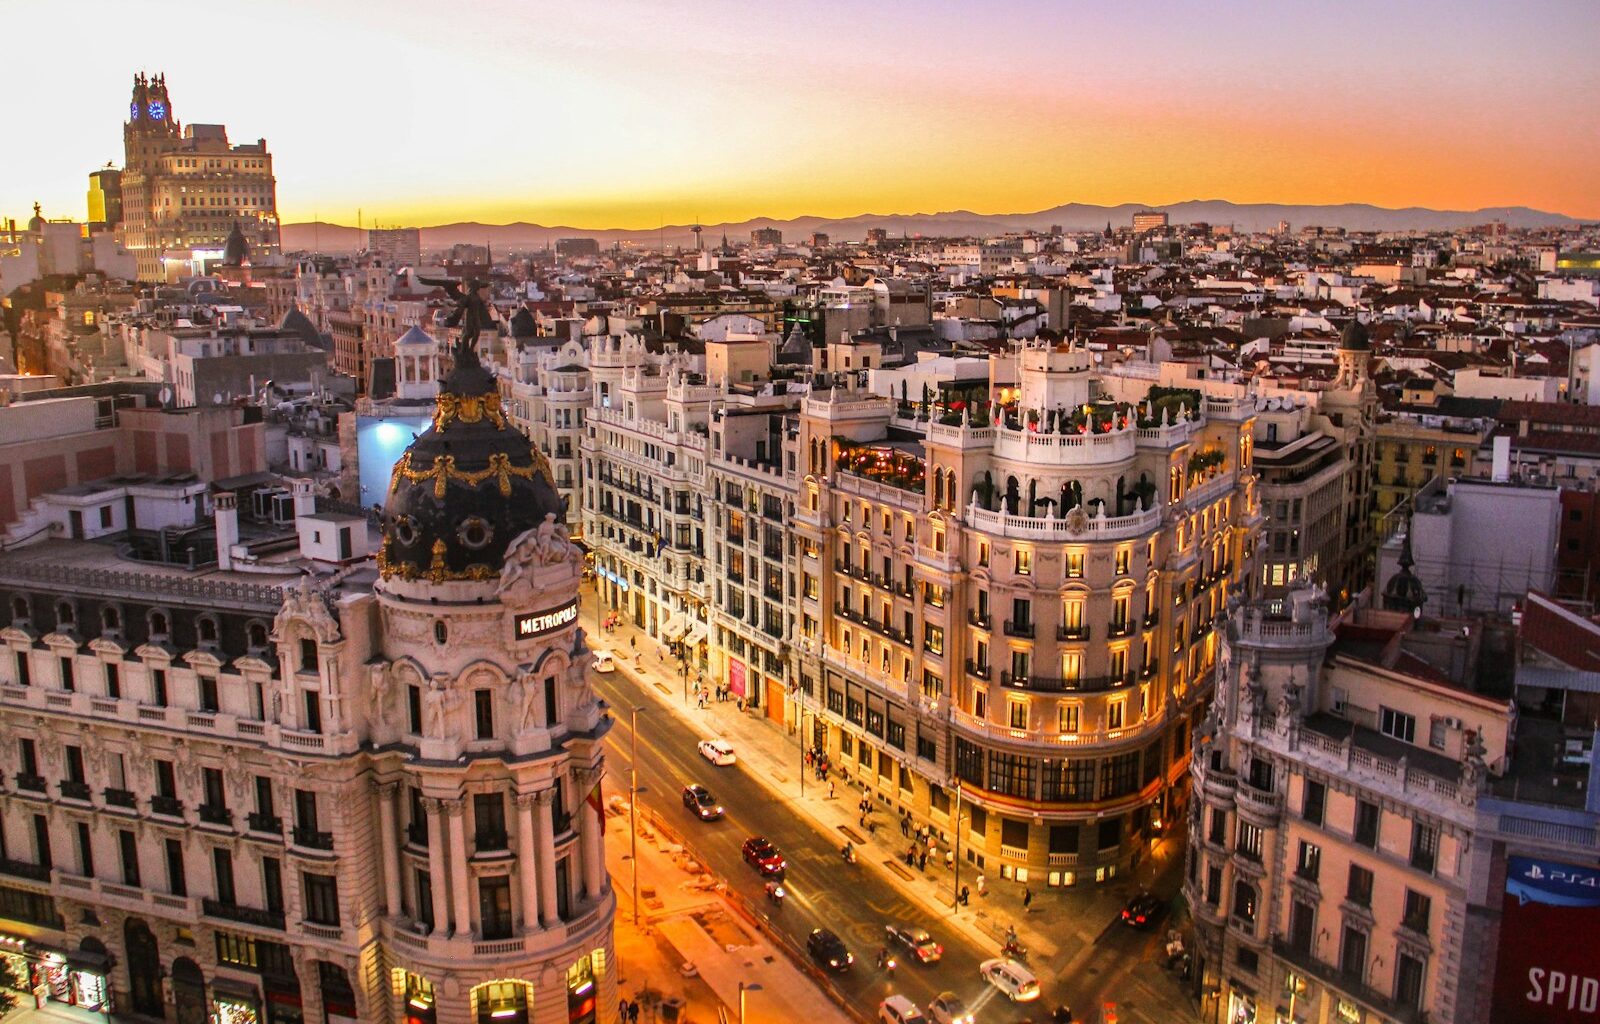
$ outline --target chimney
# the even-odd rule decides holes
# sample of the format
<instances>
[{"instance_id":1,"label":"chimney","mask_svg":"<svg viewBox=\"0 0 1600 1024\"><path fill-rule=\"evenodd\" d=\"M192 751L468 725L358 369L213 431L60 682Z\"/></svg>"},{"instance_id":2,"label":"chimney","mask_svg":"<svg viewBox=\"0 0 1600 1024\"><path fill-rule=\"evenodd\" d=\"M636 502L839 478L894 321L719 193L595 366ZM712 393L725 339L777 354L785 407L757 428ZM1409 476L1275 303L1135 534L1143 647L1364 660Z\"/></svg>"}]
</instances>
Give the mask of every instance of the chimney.
<instances>
[{"instance_id":1,"label":"chimney","mask_svg":"<svg viewBox=\"0 0 1600 1024\"><path fill-rule=\"evenodd\" d=\"M214 526L216 537L218 568L225 571L232 568L232 548L239 540L237 505L237 497L235 492L218 492L215 498Z\"/></svg>"},{"instance_id":2,"label":"chimney","mask_svg":"<svg viewBox=\"0 0 1600 1024\"><path fill-rule=\"evenodd\" d=\"M1508 482L1510 474L1510 438L1506 436L1496 436L1493 441L1492 475L1490 479L1494 482Z\"/></svg>"},{"instance_id":3,"label":"chimney","mask_svg":"<svg viewBox=\"0 0 1600 1024\"><path fill-rule=\"evenodd\" d=\"M296 519L308 515L314 515L316 511L316 503L311 481L306 479L295 479L290 482Z\"/></svg>"}]
</instances>

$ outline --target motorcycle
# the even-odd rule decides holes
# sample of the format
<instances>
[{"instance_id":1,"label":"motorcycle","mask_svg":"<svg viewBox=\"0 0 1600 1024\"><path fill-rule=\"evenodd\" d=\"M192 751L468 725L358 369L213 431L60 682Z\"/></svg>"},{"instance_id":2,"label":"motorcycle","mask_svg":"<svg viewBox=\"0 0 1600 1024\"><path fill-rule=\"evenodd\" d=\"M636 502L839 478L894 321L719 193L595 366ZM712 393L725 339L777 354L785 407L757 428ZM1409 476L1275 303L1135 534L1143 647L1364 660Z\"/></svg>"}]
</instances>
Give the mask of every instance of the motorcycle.
<instances>
[{"instance_id":1,"label":"motorcycle","mask_svg":"<svg viewBox=\"0 0 1600 1024\"><path fill-rule=\"evenodd\" d=\"M884 948L879 951L877 958L877 966L892 975L897 965L895 958Z\"/></svg>"},{"instance_id":2,"label":"motorcycle","mask_svg":"<svg viewBox=\"0 0 1600 1024\"><path fill-rule=\"evenodd\" d=\"M1008 957L1019 960L1027 958L1027 949L1023 946L1014 938L1006 941L1002 948L1002 955Z\"/></svg>"},{"instance_id":3,"label":"motorcycle","mask_svg":"<svg viewBox=\"0 0 1600 1024\"><path fill-rule=\"evenodd\" d=\"M786 896L786 892L784 888L780 883L768 882L764 887L767 898L777 905L781 906Z\"/></svg>"},{"instance_id":4,"label":"motorcycle","mask_svg":"<svg viewBox=\"0 0 1600 1024\"><path fill-rule=\"evenodd\" d=\"M857 856L853 846L847 843L841 850L841 854L844 861L849 864L853 864L857 863Z\"/></svg>"}]
</instances>

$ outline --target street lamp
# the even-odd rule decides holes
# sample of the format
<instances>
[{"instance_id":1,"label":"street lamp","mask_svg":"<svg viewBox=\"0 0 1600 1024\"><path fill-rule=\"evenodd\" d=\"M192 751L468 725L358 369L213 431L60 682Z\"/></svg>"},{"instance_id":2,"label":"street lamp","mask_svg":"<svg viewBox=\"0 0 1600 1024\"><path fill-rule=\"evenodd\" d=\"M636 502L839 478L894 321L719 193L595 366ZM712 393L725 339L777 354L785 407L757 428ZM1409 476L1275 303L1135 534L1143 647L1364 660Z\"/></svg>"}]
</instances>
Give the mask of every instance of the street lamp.
<instances>
[{"instance_id":1,"label":"street lamp","mask_svg":"<svg viewBox=\"0 0 1600 1024\"><path fill-rule=\"evenodd\" d=\"M804 798L805 778L808 768L806 761L806 753L808 749L805 727L806 716L809 710L803 706L801 694L797 691L795 697L796 703L799 710L799 737L800 769L799 773L800 785L800 798ZM809 712L814 718L816 712Z\"/></svg>"},{"instance_id":2,"label":"street lamp","mask_svg":"<svg viewBox=\"0 0 1600 1024\"><path fill-rule=\"evenodd\" d=\"M637 795L637 715L644 708L632 705L630 712L631 723L630 752L629 812L630 832L630 867L633 923L636 928L639 922L639 910L637 856L637 828L636 817Z\"/></svg>"},{"instance_id":3,"label":"street lamp","mask_svg":"<svg viewBox=\"0 0 1600 1024\"><path fill-rule=\"evenodd\" d=\"M959 778L955 785L956 797L955 812L953 817L955 836L953 849L954 865L952 909L953 913L957 912L960 906L960 865L961 861L960 848L962 832L962 788Z\"/></svg>"},{"instance_id":4,"label":"street lamp","mask_svg":"<svg viewBox=\"0 0 1600 1024\"><path fill-rule=\"evenodd\" d=\"M745 995L747 991L758 991L762 990L762 985L758 983L747 983L741 980L739 984L739 994L738 1017L739 1024L745 1024L746 1018L746 1006Z\"/></svg>"}]
</instances>

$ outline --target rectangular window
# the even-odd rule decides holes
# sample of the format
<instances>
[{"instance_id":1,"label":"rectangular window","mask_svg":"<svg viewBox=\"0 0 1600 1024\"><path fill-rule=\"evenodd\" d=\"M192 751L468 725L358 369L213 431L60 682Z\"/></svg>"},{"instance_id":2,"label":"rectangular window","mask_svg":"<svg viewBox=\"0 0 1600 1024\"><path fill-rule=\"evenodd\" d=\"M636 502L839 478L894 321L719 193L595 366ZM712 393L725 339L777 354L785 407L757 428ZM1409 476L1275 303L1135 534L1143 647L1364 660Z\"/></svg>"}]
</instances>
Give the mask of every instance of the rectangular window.
<instances>
[{"instance_id":1,"label":"rectangular window","mask_svg":"<svg viewBox=\"0 0 1600 1024\"><path fill-rule=\"evenodd\" d=\"M944 631L942 627L929 623L925 623L924 630L924 649L931 654L940 655L944 654Z\"/></svg>"},{"instance_id":2,"label":"rectangular window","mask_svg":"<svg viewBox=\"0 0 1600 1024\"><path fill-rule=\"evenodd\" d=\"M986 567L990 565L990 544L987 540L978 542L977 555L977 566Z\"/></svg>"},{"instance_id":3,"label":"rectangular window","mask_svg":"<svg viewBox=\"0 0 1600 1024\"><path fill-rule=\"evenodd\" d=\"M333 876L309 873L302 873L305 921L328 926L338 926L340 922L337 886L337 879Z\"/></svg>"},{"instance_id":4,"label":"rectangular window","mask_svg":"<svg viewBox=\"0 0 1600 1024\"><path fill-rule=\"evenodd\" d=\"M1099 799L1110 799L1127 795L1137 791L1140 765L1140 753L1135 751L1110 757L1104 759L1100 782Z\"/></svg>"},{"instance_id":5,"label":"rectangular window","mask_svg":"<svg viewBox=\"0 0 1600 1024\"><path fill-rule=\"evenodd\" d=\"M481 851L506 849L508 840L506 822L504 793L499 792L474 794L473 799L473 810L475 826L475 846Z\"/></svg>"},{"instance_id":6,"label":"rectangular window","mask_svg":"<svg viewBox=\"0 0 1600 1024\"><path fill-rule=\"evenodd\" d=\"M1225 845L1227 813L1223 808L1212 808L1208 836L1208 841L1213 844L1219 846Z\"/></svg>"},{"instance_id":7,"label":"rectangular window","mask_svg":"<svg viewBox=\"0 0 1600 1024\"><path fill-rule=\"evenodd\" d=\"M123 884L129 887L138 888L141 884L141 878L137 844L135 835L132 831L122 830L118 834Z\"/></svg>"},{"instance_id":8,"label":"rectangular window","mask_svg":"<svg viewBox=\"0 0 1600 1024\"><path fill-rule=\"evenodd\" d=\"M1014 553L1014 572L1019 575L1031 575L1032 555L1031 549L1019 546Z\"/></svg>"},{"instance_id":9,"label":"rectangular window","mask_svg":"<svg viewBox=\"0 0 1600 1024\"><path fill-rule=\"evenodd\" d=\"M1215 908L1219 906L1222 886L1222 872L1219 866L1209 866L1207 870L1207 879L1205 897L1207 904Z\"/></svg>"},{"instance_id":10,"label":"rectangular window","mask_svg":"<svg viewBox=\"0 0 1600 1024\"><path fill-rule=\"evenodd\" d=\"M82 747L70 745L65 748L66 758L67 780L74 783L83 784L86 780Z\"/></svg>"},{"instance_id":11,"label":"rectangular window","mask_svg":"<svg viewBox=\"0 0 1600 1024\"><path fill-rule=\"evenodd\" d=\"M1066 555L1066 561L1067 577L1072 578L1082 578L1084 574L1084 551L1068 551Z\"/></svg>"},{"instance_id":12,"label":"rectangular window","mask_svg":"<svg viewBox=\"0 0 1600 1024\"><path fill-rule=\"evenodd\" d=\"M1422 935L1428 935L1431 915L1431 897L1407 888L1406 893L1402 921L1403 926Z\"/></svg>"},{"instance_id":13,"label":"rectangular window","mask_svg":"<svg viewBox=\"0 0 1600 1024\"><path fill-rule=\"evenodd\" d=\"M886 739L890 746L903 751L906 746L905 728L904 724L890 719L887 724L887 730Z\"/></svg>"},{"instance_id":14,"label":"rectangular window","mask_svg":"<svg viewBox=\"0 0 1600 1024\"><path fill-rule=\"evenodd\" d=\"M506 875L479 878L479 912L482 938L486 940L509 938L513 933L510 882Z\"/></svg>"},{"instance_id":15,"label":"rectangular window","mask_svg":"<svg viewBox=\"0 0 1600 1024\"><path fill-rule=\"evenodd\" d=\"M1131 548L1127 546L1117 548L1115 559L1115 574L1121 576L1126 575L1130 572L1131 558Z\"/></svg>"},{"instance_id":16,"label":"rectangular window","mask_svg":"<svg viewBox=\"0 0 1600 1024\"><path fill-rule=\"evenodd\" d=\"M204 766L202 773L204 807L216 810L223 810L226 806L226 800L222 770Z\"/></svg>"},{"instance_id":17,"label":"rectangular window","mask_svg":"<svg viewBox=\"0 0 1600 1024\"><path fill-rule=\"evenodd\" d=\"M88 824L84 822L78 822L75 827L80 874L85 877L93 877L95 873L91 835Z\"/></svg>"},{"instance_id":18,"label":"rectangular window","mask_svg":"<svg viewBox=\"0 0 1600 1024\"><path fill-rule=\"evenodd\" d=\"M200 693L200 710L207 712L218 712L220 708L217 679L211 676L203 675L198 678Z\"/></svg>"},{"instance_id":19,"label":"rectangular window","mask_svg":"<svg viewBox=\"0 0 1600 1024\"><path fill-rule=\"evenodd\" d=\"M1299 844L1299 849L1296 868L1296 874L1303 879L1313 882L1318 880L1320 872L1320 846L1301 840Z\"/></svg>"},{"instance_id":20,"label":"rectangular window","mask_svg":"<svg viewBox=\"0 0 1600 1024\"><path fill-rule=\"evenodd\" d=\"M1318 826L1323 825L1326 790L1325 786L1321 783L1307 778L1304 783L1302 803L1302 818L1309 823Z\"/></svg>"},{"instance_id":21,"label":"rectangular window","mask_svg":"<svg viewBox=\"0 0 1600 1024\"><path fill-rule=\"evenodd\" d=\"M185 865L181 840L167 839L164 843L164 847L168 876L169 893L178 896L187 896L187 891Z\"/></svg>"},{"instance_id":22,"label":"rectangular window","mask_svg":"<svg viewBox=\"0 0 1600 1024\"><path fill-rule=\"evenodd\" d=\"M407 689L408 731L414 735L421 735L423 731L422 698L422 692L420 687L410 684Z\"/></svg>"},{"instance_id":23,"label":"rectangular window","mask_svg":"<svg viewBox=\"0 0 1600 1024\"><path fill-rule=\"evenodd\" d=\"M1063 702L1058 707L1058 730L1064 734L1074 734L1079 732L1081 708L1077 703Z\"/></svg>"},{"instance_id":24,"label":"rectangular window","mask_svg":"<svg viewBox=\"0 0 1600 1024\"><path fill-rule=\"evenodd\" d=\"M157 795L167 799L177 799L176 784L174 766L172 762L163 760L154 761Z\"/></svg>"},{"instance_id":25,"label":"rectangular window","mask_svg":"<svg viewBox=\"0 0 1600 1024\"><path fill-rule=\"evenodd\" d=\"M309 831L318 831L318 804L316 792L296 789L295 794L295 823L297 829Z\"/></svg>"},{"instance_id":26,"label":"rectangular window","mask_svg":"<svg viewBox=\"0 0 1600 1024\"><path fill-rule=\"evenodd\" d=\"M120 669L117 664L108 662L105 666L105 675L106 697L113 699L120 699L121 695L120 676Z\"/></svg>"},{"instance_id":27,"label":"rectangular window","mask_svg":"<svg viewBox=\"0 0 1600 1024\"><path fill-rule=\"evenodd\" d=\"M1412 867L1430 874L1435 871L1439 835L1437 828L1414 821L1412 831L1412 842L1410 856L1410 863Z\"/></svg>"},{"instance_id":28,"label":"rectangular window","mask_svg":"<svg viewBox=\"0 0 1600 1024\"><path fill-rule=\"evenodd\" d=\"M1244 821L1240 821L1238 827L1238 833L1236 845L1236 851L1243 856L1256 861L1261 860L1262 841L1263 835L1260 827Z\"/></svg>"},{"instance_id":29,"label":"rectangular window","mask_svg":"<svg viewBox=\"0 0 1600 1024\"><path fill-rule=\"evenodd\" d=\"M1008 720L1011 729L1024 730L1028 727L1028 705L1026 699L1008 699Z\"/></svg>"},{"instance_id":30,"label":"rectangular window","mask_svg":"<svg viewBox=\"0 0 1600 1024\"><path fill-rule=\"evenodd\" d=\"M160 707L165 707L169 705L166 671L161 669L153 669L151 673L151 698L154 705Z\"/></svg>"},{"instance_id":31,"label":"rectangular window","mask_svg":"<svg viewBox=\"0 0 1600 1024\"><path fill-rule=\"evenodd\" d=\"M1364 982L1367 963L1367 933L1346 925L1343 930L1340 953L1340 972L1352 980L1358 982Z\"/></svg>"},{"instance_id":32,"label":"rectangular window","mask_svg":"<svg viewBox=\"0 0 1600 1024\"><path fill-rule=\"evenodd\" d=\"M1373 890L1374 875L1371 871L1359 865L1351 863L1349 870L1346 899L1350 902L1363 907L1370 907Z\"/></svg>"},{"instance_id":33,"label":"rectangular window","mask_svg":"<svg viewBox=\"0 0 1600 1024\"><path fill-rule=\"evenodd\" d=\"M958 736L955 740L955 766L957 777L966 782L976 785L983 785L983 753L982 748Z\"/></svg>"},{"instance_id":34,"label":"rectangular window","mask_svg":"<svg viewBox=\"0 0 1600 1024\"><path fill-rule=\"evenodd\" d=\"M75 691L74 659L70 657L63 657L59 659L61 670L61 688L68 691Z\"/></svg>"},{"instance_id":35,"label":"rectangular window","mask_svg":"<svg viewBox=\"0 0 1600 1024\"><path fill-rule=\"evenodd\" d=\"M1421 1009L1426 971L1424 962L1404 952L1399 952L1397 956L1394 1002L1414 1012Z\"/></svg>"},{"instance_id":36,"label":"rectangular window","mask_svg":"<svg viewBox=\"0 0 1600 1024\"><path fill-rule=\"evenodd\" d=\"M414 872L414 879L416 890L416 920L425 925L432 931L434 924L434 911L432 899L431 879L430 872L419 869Z\"/></svg>"},{"instance_id":37,"label":"rectangular window","mask_svg":"<svg viewBox=\"0 0 1600 1024\"><path fill-rule=\"evenodd\" d=\"M1106 725L1107 729L1113 730L1122 728L1124 723L1124 714L1125 702L1121 699L1107 702Z\"/></svg>"},{"instance_id":38,"label":"rectangular window","mask_svg":"<svg viewBox=\"0 0 1600 1024\"><path fill-rule=\"evenodd\" d=\"M1358 800L1356 804L1355 820L1353 832L1353 838L1355 842L1370 849L1376 850L1378 845L1379 824L1381 812L1379 806L1363 800Z\"/></svg>"},{"instance_id":39,"label":"rectangular window","mask_svg":"<svg viewBox=\"0 0 1600 1024\"><path fill-rule=\"evenodd\" d=\"M1407 743L1413 743L1415 739L1415 716L1380 706L1379 722L1382 733Z\"/></svg>"},{"instance_id":40,"label":"rectangular window","mask_svg":"<svg viewBox=\"0 0 1600 1024\"><path fill-rule=\"evenodd\" d=\"M219 903L231 905L236 904L236 896L231 852L223 847L213 848L214 893Z\"/></svg>"},{"instance_id":41,"label":"rectangular window","mask_svg":"<svg viewBox=\"0 0 1600 1024\"><path fill-rule=\"evenodd\" d=\"M321 719L320 700L318 692L313 690L304 690L303 694L304 710L304 728L308 731L314 733L321 733Z\"/></svg>"},{"instance_id":42,"label":"rectangular window","mask_svg":"<svg viewBox=\"0 0 1600 1024\"><path fill-rule=\"evenodd\" d=\"M475 722L475 735L478 740L494 739L493 694L490 690L477 690L473 691Z\"/></svg>"},{"instance_id":43,"label":"rectangular window","mask_svg":"<svg viewBox=\"0 0 1600 1024\"><path fill-rule=\"evenodd\" d=\"M271 913L284 913L284 905L281 864L277 858L263 857L261 863L265 908Z\"/></svg>"}]
</instances>

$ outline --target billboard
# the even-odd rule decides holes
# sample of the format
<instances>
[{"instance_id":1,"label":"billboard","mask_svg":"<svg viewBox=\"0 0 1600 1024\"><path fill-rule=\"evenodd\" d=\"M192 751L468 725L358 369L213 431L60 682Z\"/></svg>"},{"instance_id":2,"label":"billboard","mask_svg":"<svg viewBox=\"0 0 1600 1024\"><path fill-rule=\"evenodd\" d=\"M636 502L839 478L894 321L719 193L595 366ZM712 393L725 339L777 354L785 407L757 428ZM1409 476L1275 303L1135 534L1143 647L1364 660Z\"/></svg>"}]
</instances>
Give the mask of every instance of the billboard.
<instances>
[{"instance_id":1,"label":"billboard","mask_svg":"<svg viewBox=\"0 0 1600 1024\"><path fill-rule=\"evenodd\" d=\"M1492 1017L1495 1024L1600 1024L1600 869L1514 856L1508 858Z\"/></svg>"}]
</instances>

